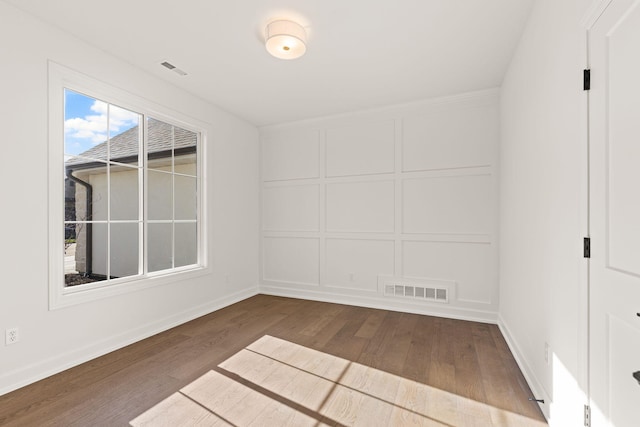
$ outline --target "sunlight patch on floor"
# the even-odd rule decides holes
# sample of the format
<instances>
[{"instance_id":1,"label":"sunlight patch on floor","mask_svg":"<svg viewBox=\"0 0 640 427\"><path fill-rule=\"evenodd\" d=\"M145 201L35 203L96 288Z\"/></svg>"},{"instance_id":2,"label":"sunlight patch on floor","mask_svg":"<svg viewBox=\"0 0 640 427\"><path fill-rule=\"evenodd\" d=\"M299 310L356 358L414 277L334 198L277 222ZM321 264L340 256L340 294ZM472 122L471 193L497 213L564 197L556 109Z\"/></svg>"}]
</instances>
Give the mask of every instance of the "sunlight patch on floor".
<instances>
[{"instance_id":1,"label":"sunlight patch on floor","mask_svg":"<svg viewBox=\"0 0 640 427\"><path fill-rule=\"evenodd\" d=\"M270 336L264 336L219 365L217 370L212 370L131 421L131 426L185 426L189 425L284 426L360 425L365 426L500 426L543 427L545 423L372 368Z\"/></svg>"}]
</instances>

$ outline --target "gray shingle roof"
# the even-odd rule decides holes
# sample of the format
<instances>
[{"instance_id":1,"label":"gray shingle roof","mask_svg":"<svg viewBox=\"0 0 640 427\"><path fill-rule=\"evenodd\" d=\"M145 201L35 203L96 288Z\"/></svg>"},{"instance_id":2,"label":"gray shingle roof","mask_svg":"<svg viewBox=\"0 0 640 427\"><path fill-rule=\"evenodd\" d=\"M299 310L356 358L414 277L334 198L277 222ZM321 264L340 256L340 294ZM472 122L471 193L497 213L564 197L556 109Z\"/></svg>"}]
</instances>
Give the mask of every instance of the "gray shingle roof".
<instances>
[{"instance_id":1,"label":"gray shingle roof","mask_svg":"<svg viewBox=\"0 0 640 427\"><path fill-rule=\"evenodd\" d=\"M136 126L110 139L109 144L105 141L70 159L64 164L68 167L92 164L96 160L106 161L108 157L108 149L110 149L110 160L115 162L128 163L137 160L139 141L139 126ZM149 117L147 124L148 136L148 143L147 150L150 157L170 157L172 153L172 132L174 139L173 149L180 152L195 152L198 134Z\"/></svg>"}]
</instances>

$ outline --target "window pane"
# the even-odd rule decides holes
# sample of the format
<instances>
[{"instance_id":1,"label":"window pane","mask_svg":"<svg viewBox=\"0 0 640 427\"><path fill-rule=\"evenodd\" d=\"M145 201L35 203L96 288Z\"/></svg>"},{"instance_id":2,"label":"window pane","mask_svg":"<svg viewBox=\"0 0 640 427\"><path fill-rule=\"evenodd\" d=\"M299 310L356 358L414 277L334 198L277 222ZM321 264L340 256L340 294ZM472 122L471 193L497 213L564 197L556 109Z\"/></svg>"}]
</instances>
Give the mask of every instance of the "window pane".
<instances>
[{"instance_id":1,"label":"window pane","mask_svg":"<svg viewBox=\"0 0 640 427\"><path fill-rule=\"evenodd\" d=\"M68 230L73 232L75 235L76 247L72 249L74 254L75 266L74 270L81 274L85 274L89 273L90 263L87 263L87 231L92 225L85 223L79 223L68 226Z\"/></svg>"},{"instance_id":2,"label":"window pane","mask_svg":"<svg viewBox=\"0 0 640 427\"><path fill-rule=\"evenodd\" d=\"M76 256L75 258L77 244L76 239L76 224L67 224L64 228L65 239L64 244L64 267L65 277L71 274L78 274L78 268L76 265Z\"/></svg>"},{"instance_id":3,"label":"window pane","mask_svg":"<svg viewBox=\"0 0 640 427\"><path fill-rule=\"evenodd\" d=\"M114 162L124 163L134 165L138 165L140 133L139 125L141 115L114 105L110 105L109 112L109 159Z\"/></svg>"},{"instance_id":4,"label":"window pane","mask_svg":"<svg viewBox=\"0 0 640 427\"><path fill-rule=\"evenodd\" d=\"M153 171L148 171L148 219L155 220L173 220L173 189L172 174Z\"/></svg>"},{"instance_id":5,"label":"window pane","mask_svg":"<svg viewBox=\"0 0 640 427\"><path fill-rule=\"evenodd\" d=\"M139 223L111 223L110 250L110 274L111 278L117 278L135 275L139 273Z\"/></svg>"},{"instance_id":6,"label":"window pane","mask_svg":"<svg viewBox=\"0 0 640 427\"><path fill-rule=\"evenodd\" d=\"M107 139L107 103L100 101L88 96L66 89L65 90L64 144L65 150L65 154L74 156L78 155L92 159L97 159L106 160L106 153L107 147L105 143Z\"/></svg>"},{"instance_id":7,"label":"window pane","mask_svg":"<svg viewBox=\"0 0 640 427\"><path fill-rule=\"evenodd\" d=\"M89 191L93 193L93 186L91 182L91 177L87 171L71 171L67 170L67 175L65 179L65 221L88 221L97 219L94 212L93 202L97 196L92 195L89 203L87 203L87 196ZM106 219L106 209L102 212L98 212L98 218L102 219ZM72 180L69 175L70 175L78 181Z\"/></svg>"},{"instance_id":8,"label":"window pane","mask_svg":"<svg viewBox=\"0 0 640 427\"><path fill-rule=\"evenodd\" d=\"M78 221L77 214L78 214L76 206L77 198L84 199L86 196L86 191L83 187L78 185L72 180L66 177L64 182L65 194L65 200L64 204L65 214L65 221ZM65 234L65 238L67 238L66 233Z\"/></svg>"},{"instance_id":9,"label":"window pane","mask_svg":"<svg viewBox=\"0 0 640 427\"><path fill-rule=\"evenodd\" d=\"M116 165L111 165L110 179L111 179L110 189L111 195L111 220L139 220L139 169L130 168Z\"/></svg>"},{"instance_id":10,"label":"window pane","mask_svg":"<svg viewBox=\"0 0 640 427\"><path fill-rule=\"evenodd\" d=\"M196 133L179 127L175 127L174 131L175 141L175 151L188 147L195 147L197 142L197 135ZM176 152L176 156L178 155Z\"/></svg>"},{"instance_id":11,"label":"window pane","mask_svg":"<svg viewBox=\"0 0 640 427\"><path fill-rule=\"evenodd\" d=\"M197 158L196 154L197 142L197 133L177 127L175 127L174 132L175 139L174 146L174 156L175 172L187 174L194 176L196 175L197 165ZM178 165L186 165L182 168L179 168Z\"/></svg>"},{"instance_id":12,"label":"window pane","mask_svg":"<svg viewBox=\"0 0 640 427\"><path fill-rule=\"evenodd\" d=\"M75 286L94 282L104 280L104 278L89 277L85 272L84 249L73 239L66 238L64 245L64 264L65 286ZM68 232L68 228L66 226L64 231Z\"/></svg>"},{"instance_id":13,"label":"window pane","mask_svg":"<svg viewBox=\"0 0 640 427\"><path fill-rule=\"evenodd\" d=\"M174 169L175 173L196 177L197 173L197 157L195 152L190 154L186 154L175 157L174 162Z\"/></svg>"},{"instance_id":14,"label":"window pane","mask_svg":"<svg viewBox=\"0 0 640 427\"><path fill-rule=\"evenodd\" d=\"M175 175L175 218L179 220L195 220L197 216L197 197L196 178L177 175Z\"/></svg>"},{"instance_id":15,"label":"window pane","mask_svg":"<svg viewBox=\"0 0 640 427\"><path fill-rule=\"evenodd\" d=\"M85 180L90 184L90 188L86 189L92 193L92 202L89 208L88 218L94 221L106 221L108 212L108 189L107 172L108 166L106 165L91 170L91 174L89 175L82 174Z\"/></svg>"},{"instance_id":16,"label":"window pane","mask_svg":"<svg viewBox=\"0 0 640 427\"><path fill-rule=\"evenodd\" d=\"M151 272L172 268L172 254L173 250L172 233L172 224L163 223L161 224L148 224L148 235L147 239L148 245L148 270Z\"/></svg>"},{"instance_id":17,"label":"window pane","mask_svg":"<svg viewBox=\"0 0 640 427\"><path fill-rule=\"evenodd\" d=\"M100 278L100 280L105 280L108 274L107 267L107 245L108 239L107 234L108 226L104 223L97 224L88 224L88 237L89 235L93 243L89 246L93 249L86 255L86 259L91 261L91 264L89 265L91 277Z\"/></svg>"},{"instance_id":18,"label":"window pane","mask_svg":"<svg viewBox=\"0 0 640 427\"><path fill-rule=\"evenodd\" d=\"M197 264L197 227L195 223L177 223L175 226L175 267Z\"/></svg>"},{"instance_id":19,"label":"window pane","mask_svg":"<svg viewBox=\"0 0 640 427\"><path fill-rule=\"evenodd\" d=\"M100 275L95 274L95 260L100 258L100 253L106 254L106 247L104 237L106 234L106 224L97 224L79 223L65 225L65 245L64 258L65 286L73 286L105 280L106 278L104 274ZM106 265L104 255L102 255L102 262L98 261L98 265ZM97 254L93 249L102 245L102 250L98 249ZM92 242L98 234L97 242Z\"/></svg>"},{"instance_id":20,"label":"window pane","mask_svg":"<svg viewBox=\"0 0 640 427\"><path fill-rule=\"evenodd\" d=\"M157 169L168 171L172 171L173 142L174 138L174 126L156 119L148 118L147 123L148 137L147 144L148 168Z\"/></svg>"}]
</instances>

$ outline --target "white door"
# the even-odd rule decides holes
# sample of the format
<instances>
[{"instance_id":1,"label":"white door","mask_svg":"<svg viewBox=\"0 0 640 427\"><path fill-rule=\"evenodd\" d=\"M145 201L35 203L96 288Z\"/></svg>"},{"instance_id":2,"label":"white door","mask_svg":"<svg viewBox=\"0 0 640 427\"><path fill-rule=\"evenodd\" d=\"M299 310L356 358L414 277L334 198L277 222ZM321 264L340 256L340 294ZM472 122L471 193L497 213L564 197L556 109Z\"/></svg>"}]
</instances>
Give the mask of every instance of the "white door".
<instances>
[{"instance_id":1,"label":"white door","mask_svg":"<svg viewBox=\"0 0 640 427\"><path fill-rule=\"evenodd\" d=\"M591 247L590 278L590 391L592 416L592 426L640 427L640 385L631 375L640 370L640 276L640 0L613 0L589 31L591 72L590 111L590 219Z\"/></svg>"}]
</instances>

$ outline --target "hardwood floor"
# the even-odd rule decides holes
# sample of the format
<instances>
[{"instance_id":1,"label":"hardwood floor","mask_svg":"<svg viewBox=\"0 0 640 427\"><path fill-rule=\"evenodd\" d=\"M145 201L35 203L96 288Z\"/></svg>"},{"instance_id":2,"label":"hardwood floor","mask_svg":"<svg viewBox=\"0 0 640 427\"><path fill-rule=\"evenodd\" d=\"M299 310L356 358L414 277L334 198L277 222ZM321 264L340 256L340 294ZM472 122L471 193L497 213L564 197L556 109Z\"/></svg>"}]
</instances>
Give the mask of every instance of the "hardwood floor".
<instances>
[{"instance_id":1,"label":"hardwood floor","mask_svg":"<svg viewBox=\"0 0 640 427\"><path fill-rule=\"evenodd\" d=\"M0 426L93 426L262 425L469 426L546 426L545 421L536 403L528 401L531 393L497 326L479 323L302 300L259 295L0 397Z\"/></svg>"}]
</instances>

